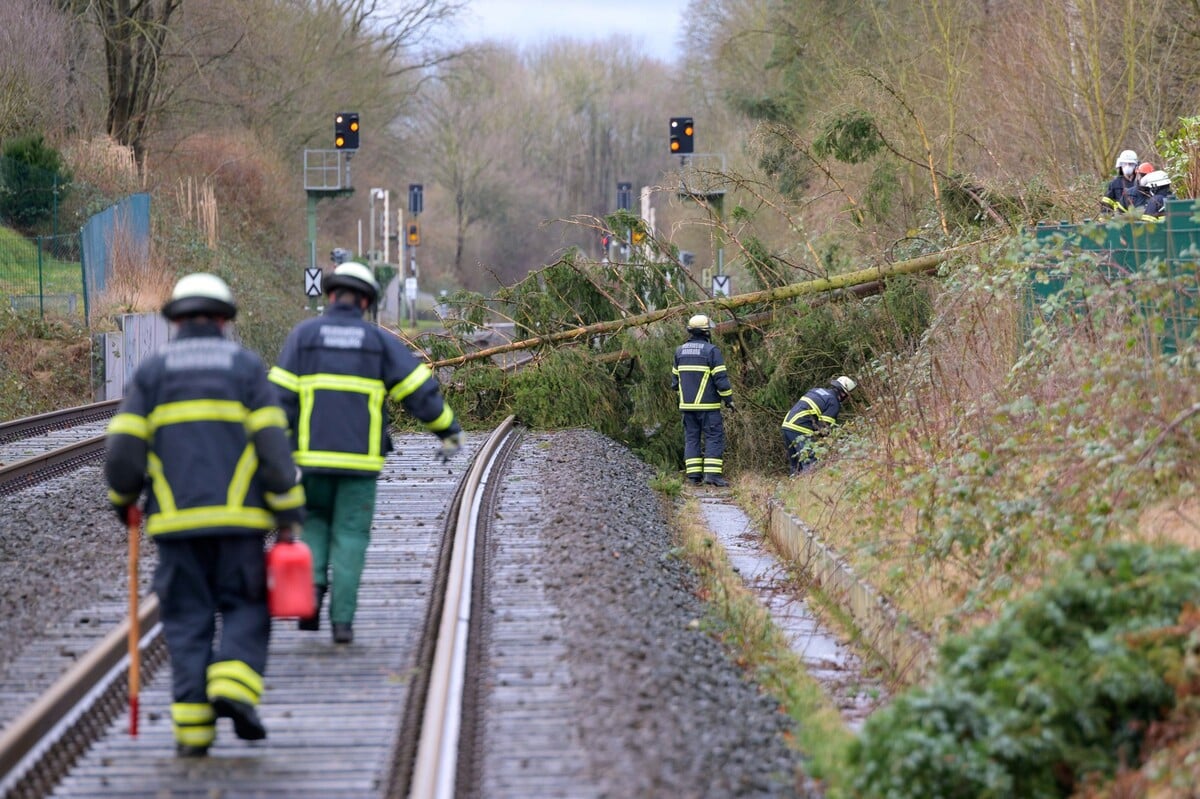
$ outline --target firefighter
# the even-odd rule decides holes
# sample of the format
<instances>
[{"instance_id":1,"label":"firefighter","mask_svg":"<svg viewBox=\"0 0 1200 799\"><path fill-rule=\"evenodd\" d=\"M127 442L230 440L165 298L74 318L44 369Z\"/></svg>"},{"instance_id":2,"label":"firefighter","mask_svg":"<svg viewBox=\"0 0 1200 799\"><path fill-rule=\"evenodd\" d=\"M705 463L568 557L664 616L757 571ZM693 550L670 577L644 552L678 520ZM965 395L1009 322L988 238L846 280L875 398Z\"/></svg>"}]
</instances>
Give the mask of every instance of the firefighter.
<instances>
[{"instance_id":1,"label":"firefighter","mask_svg":"<svg viewBox=\"0 0 1200 799\"><path fill-rule=\"evenodd\" d=\"M855 381L844 375L832 380L828 387L817 387L805 393L786 415L782 424L782 434L789 459L789 473L794 476L811 468L817 462L812 439L825 435L834 427L842 405L856 386Z\"/></svg>"},{"instance_id":2,"label":"firefighter","mask_svg":"<svg viewBox=\"0 0 1200 799\"><path fill-rule=\"evenodd\" d=\"M312 550L317 605L314 616L298 621L301 630L319 630L324 596L331 587L329 618L334 643L352 644L358 592L375 508L376 482L392 444L388 430L385 400L397 401L441 440L439 454L445 462L463 446L463 432L451 409L445 402L430 367L419 361L396 337L363 318L379 297L379 286L368 266L348 260L323 280L328 304L321 317L306 320L295 327L286 339L277 365L270 370L269 379L276 385L294 437L296 461L301 468L307 501L307 518L303 538Z\"/></svg>"},{"instance_id":3,"label":"firefighter","mask_svg":"<svg viewBox=\"0 0 1200 799\"><path fill-rule=\"evenodd\" d=\"M281 539L293 539L303 516L304 498L286 429L286 418L267 379L267 367L258 356L225 336L237 310L230 288L217 276L198 272L181 278L161 312L172 324L174 334L164 350L139 365L120 408L107 428L105 472L111 504L127 525L130 510L146 486L145 531L157 546L158 562L153 580L171 664L173 701L170 710L178 756L204 756L215 739L217 718L229 717L239 739L262 740L267 733L257 713L267 662L269 627L263 536L278 525ZM215 636L219 616L221 635Z\"/></svg>"},{"instance_id":4,"label":"firefighter","mask_svg":"<svg viewBox=\"0 0 1200 799\"><path fill-rule=\"evenodd\" d=\"M733 409L732 388L720 350L710 342L712 323L707 315L698 314L691 317L687 324L688 340L675 350L671 389L676 392L683 421L685 470L688 481L726 487L729 483L723 476L723 454L725 438L721 409L722 402L727 409Z\"/></svg>"},{"instance_id":5,"label":"firefighter","mask_svg":"<svg viewBox=\"0 0 1200 799\"><path fill-rule=\"evenodd\" d=\"M1166 200L1175 199L1169 175L1165 171L1157 170L1145 175L1141 180L1141 184L1144 188L1147 195L1146 202L1142 209L1144 219L1160 219L1165 213Z\"/></svg>"},{"instance_id":6,"label":"firefighter","mask_svg":"<svg viewBox=\"0 0 1200 799\"><path fill-rule=\"evenodd\" d=\"M1116 160L1115 169L1117 173L1108 184L1105 194L1101 201L1106 207L1119 213L1127 210L1123 204L1126 199L1126 193L1136 191L1139 181L1136 172L1139 163L1136 152L1132 150L1123 150Z\"/></svg>"}]
</instances>

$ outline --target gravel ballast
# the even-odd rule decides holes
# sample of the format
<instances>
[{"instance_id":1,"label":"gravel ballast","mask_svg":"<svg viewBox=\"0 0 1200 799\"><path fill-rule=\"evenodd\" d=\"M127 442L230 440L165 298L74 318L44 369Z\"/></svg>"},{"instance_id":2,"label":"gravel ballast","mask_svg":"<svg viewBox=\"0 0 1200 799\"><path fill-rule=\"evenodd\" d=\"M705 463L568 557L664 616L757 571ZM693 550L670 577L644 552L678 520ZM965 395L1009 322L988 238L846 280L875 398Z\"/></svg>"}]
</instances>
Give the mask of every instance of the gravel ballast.
<instances>
[{"instance_id":1,"label":"gravel ballast","mask_svg":"<svg viewBox=\"0 0 1200 799\"><path fill-rule=\"evenodd\" d=\"M670 797L811 796L800 771L801 756L784 742L793 723L704 630L705 607L694 595L695 577L674 547L665 498L647 485L654 472L618 443L589 430L529 434L539 462L546 584L549 595L563 612L580 736L589 754L591 775L608 796ZM119 601L126 594L126 533L109 508L99 467L92 466L39 487L0 498L0 672L0 681L19 654L48 627L101 600ZM154 546L143 547L142 580L148 582L154 559Z\"/></svg>"}]
</instances>

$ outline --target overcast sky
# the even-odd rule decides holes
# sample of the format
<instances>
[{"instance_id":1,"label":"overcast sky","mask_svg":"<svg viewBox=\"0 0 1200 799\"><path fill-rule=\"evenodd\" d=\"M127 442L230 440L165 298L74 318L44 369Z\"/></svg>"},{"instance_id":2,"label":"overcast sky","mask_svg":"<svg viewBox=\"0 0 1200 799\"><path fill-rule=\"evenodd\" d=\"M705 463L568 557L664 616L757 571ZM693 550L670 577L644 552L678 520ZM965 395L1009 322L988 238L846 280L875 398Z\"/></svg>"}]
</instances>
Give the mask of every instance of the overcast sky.
<instances>
[{"instance_id":1,"label":"overcast sky","mask_svg":"<svg viewBox=\"0 0 1200 799\"><path fill-rule=\"evenodd\" d=\"M578 39L602 39L616 33L628 35L641 44L646 53L666 61L677 60L678 39L682 31L682 16L689 0L470 0L462 15L460 27L464 43L487 38L516 43L522 46L536 44L546 38L563 36Z\"/></svg>"}]
</instances>

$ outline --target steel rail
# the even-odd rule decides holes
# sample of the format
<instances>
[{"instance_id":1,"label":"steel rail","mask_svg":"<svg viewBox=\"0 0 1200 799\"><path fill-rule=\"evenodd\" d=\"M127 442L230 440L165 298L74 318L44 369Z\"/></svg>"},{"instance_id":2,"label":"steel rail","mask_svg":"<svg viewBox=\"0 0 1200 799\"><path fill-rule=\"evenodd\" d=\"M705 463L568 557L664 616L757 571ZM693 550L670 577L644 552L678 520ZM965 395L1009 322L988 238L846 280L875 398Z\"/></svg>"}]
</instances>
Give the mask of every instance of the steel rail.
<instances>
[{"instance_id":1,"label":"steel rail","mask_svg":"<svg viewBox=\"0 0 1200 799\"><path fill-rule=\"evenodd\" d=\"M54 685L0 733L0 795L12 798L45 795L87 747L104 734L104 728L126 707L127 689L124 678L129 667L128 642L130 619L126 618L57 680ZM161 640L158 599L152 592L141 601L138 616L140 629L148 631L141 637L138 649L143 655L142 671L149 677L165 660L165 645Z\"/></svg>"},{"instance_id":2,"label":"steel rail","mask_svg":"<svg viewBox=\"0 0 1200 799\"><path fill-rule=\"evenodd\" d=\"M449 799L454 796L467 650L468 631L471 621L471 590L480 507L489 475L514 440L515 417L510 416L495 429L477 455L464 481L465 489L457 520L449 573L440 618L436 645L413 770L410 799Z\"/></svg>"},{"instance_id":3,"label":"steel rail","mask_svg":"<svg viewBox=\"0 0 1200 799\"><path fill-rule=\"evenodd\" d=\"M0 423L0 443L17 440L49 430L72 426L86 422L108 418L114 415L121 400L115 399L50 412Z\"/></svg>"},{"instance_id":4,"label":"steel rail","mask_svg":"<svg viewBox=\"0 0 1200 799\"><path fill-rule=\"evenodd\" d=\"M80 441L0 468L0 494L11 493L57 475L65 473L101 456L104 452L105 436L101 435Z\"/></svg>"}]
</instances>

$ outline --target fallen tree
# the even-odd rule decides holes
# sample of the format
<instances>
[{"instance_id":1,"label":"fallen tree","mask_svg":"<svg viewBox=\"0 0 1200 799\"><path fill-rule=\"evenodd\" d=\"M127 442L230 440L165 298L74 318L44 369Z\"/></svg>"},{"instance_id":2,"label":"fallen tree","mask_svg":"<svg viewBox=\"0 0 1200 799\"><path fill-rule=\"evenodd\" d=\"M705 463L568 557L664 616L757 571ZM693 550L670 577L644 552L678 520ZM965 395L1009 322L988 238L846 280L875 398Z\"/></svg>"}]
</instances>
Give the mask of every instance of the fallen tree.
<instances>
[{"instance_id":1,"label":"fallen tree","mask_svg":"<svg viewBox=\"0 0 1200 799\"><path fill-rule=\"evenodd\" d=\"M854 288L894 276L932 271L952 257L973 249L978 243L973 243L916 258L780 287L728 297L708 298L627 317L583 326L579 326L432 362L433 368L450 367L502 354L551 344L575 341L597 335L613 333L714 307L731 312L748 305L792 299L798 297Z\"/></svg>"}]
</instances>

